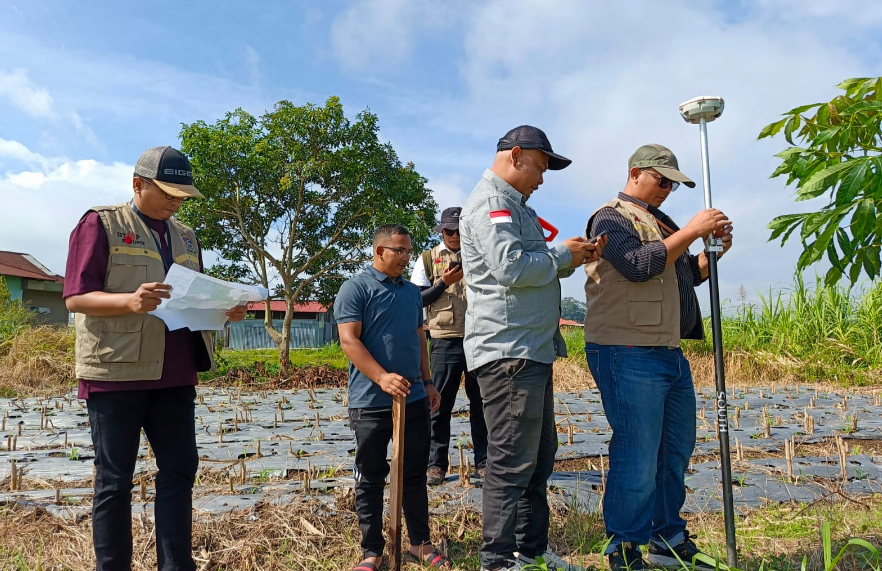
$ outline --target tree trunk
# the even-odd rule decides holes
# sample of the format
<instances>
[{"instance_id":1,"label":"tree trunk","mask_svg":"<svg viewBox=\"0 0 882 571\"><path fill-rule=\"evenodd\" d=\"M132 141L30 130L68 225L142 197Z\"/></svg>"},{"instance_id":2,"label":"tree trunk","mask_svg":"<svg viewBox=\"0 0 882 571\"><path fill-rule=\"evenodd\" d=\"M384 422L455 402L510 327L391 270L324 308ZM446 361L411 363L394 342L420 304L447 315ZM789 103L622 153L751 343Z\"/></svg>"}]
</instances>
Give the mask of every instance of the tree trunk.
<instances>
[{"instance_id":1,"label":"tree trunk","mask_svg":"<svg viewBox=\"0 0 882 571\"><path fill-rule=\"evenodd\" d=\"M280 358L280 366L283 373L287 374L291 368L290 357L290 329L293 318L293 302L290 300L286 300L286 312L283 322L283 326L281 334L281 343L279 344Z\"/></svg>"}]
</instances>

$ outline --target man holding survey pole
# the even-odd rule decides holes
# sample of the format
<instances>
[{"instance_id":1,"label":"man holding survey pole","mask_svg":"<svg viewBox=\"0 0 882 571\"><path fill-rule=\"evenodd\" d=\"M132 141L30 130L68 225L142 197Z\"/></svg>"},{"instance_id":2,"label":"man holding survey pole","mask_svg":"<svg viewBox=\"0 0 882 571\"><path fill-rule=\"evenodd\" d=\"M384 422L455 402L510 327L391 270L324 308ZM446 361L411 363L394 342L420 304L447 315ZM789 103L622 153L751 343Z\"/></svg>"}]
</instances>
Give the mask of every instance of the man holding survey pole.
<instances>
[{"instance_id":1,"label":"man holding survey pole","mask_svg":"<svg viewBox=\"0 0 882 571\"><path fill-rule=\"evenodd\" d=\"M680 348L680 339L704 339L701 312L694 289L708 277L708 257L704 251L694 256L689 251L690 244L711 234L721 239L725 253L732 246L732 222L717 209L703 209L681 228L659 208L681 184L691 188L696 184L680 171L677 159L670 149L653 143L639 147L629 159L626 188L592 214L585 229L588 237L606 233L610 239L601 259L587 263L585 337L587 362L601 394L605 413L613 432L609 447L610 464L603 504L604 523L610 540L607 549L611 571L642 570L647 566L639 546L648 543L648 561L656 566L693 568L693 558L700 553L680 513L686 497L685 476L695 443L696 423L696 398L689 363ZM705 568L699 561L694 568Z\"/></svg>"},{"instance_id":2,"label":"man holding survey pole","mask_svg":"<svg viewBox=\"0 0 882 571\"><path fill-rule=\"evenodd\" d=\"M159 570L195 570L191 549L192 488L198 464L195 436L194 405L197 372L214 368L212 339L208 331L168 330L161 319L148 314L169 298L170 287L162 282L173 263L202 272L201 252L193 230L172 218L185 200L202 196L194 185L189 160L173 147L154 147L144 152L135 165L132 187L135 194L129 203L90 208L71 233L64 294L68 310L76 313L76 374L79 381L78 398L87 400L96 471L92 516L94 546L98 571L130 569L132 554L131 490L142 428L150 443L158 464L155 507L157 560ZM245 305L225 312L231 322L244 319Z\"/></svg>"}]
</instances>

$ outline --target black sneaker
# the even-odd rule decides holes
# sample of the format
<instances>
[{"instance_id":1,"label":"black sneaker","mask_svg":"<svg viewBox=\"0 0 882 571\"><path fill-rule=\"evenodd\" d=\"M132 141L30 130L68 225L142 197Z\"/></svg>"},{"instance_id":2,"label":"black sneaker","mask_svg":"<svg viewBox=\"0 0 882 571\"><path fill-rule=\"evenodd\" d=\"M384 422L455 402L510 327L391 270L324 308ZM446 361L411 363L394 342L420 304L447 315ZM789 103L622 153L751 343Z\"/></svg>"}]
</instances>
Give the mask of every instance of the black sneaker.
<instances>
[{"instance_id":1,"label":"black sneaker","mask_svg":"<svg viewBox=\"0 0 882 571\"><path fill-rule=\"evenodd\" d=\"M649 562L656 566L681 568L685 565L686 569L707 570L713 571L715 567L701 561L694 561L694 557L699 554L704 555L697 547L692 540L692 536L686 531L683 541L671 549L667 545L659 546L651 541L648 548L648 558Z\"/></svg>"},{"instance_id":2,"label":"black sneaker","mask_svg":"<svg viewBox=\"0 0 882 571\"><path fill-rule=\"evenodd\" d=\"M646 565L642 557L642 553L639 548L628 542L618 544L613 552L609 554L608 559L609 559L610 571L642 571L646 569Z\"/></svg>"}]
</instances>

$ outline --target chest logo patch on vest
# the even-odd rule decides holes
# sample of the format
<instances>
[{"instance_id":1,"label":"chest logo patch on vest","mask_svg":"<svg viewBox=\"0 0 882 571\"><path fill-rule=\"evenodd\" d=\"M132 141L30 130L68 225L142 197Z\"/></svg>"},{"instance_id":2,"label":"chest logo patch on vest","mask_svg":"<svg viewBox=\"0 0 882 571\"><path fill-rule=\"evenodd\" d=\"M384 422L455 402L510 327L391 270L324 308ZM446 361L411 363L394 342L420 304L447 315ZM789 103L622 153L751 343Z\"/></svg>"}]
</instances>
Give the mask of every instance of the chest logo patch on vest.
<instances>
[{"instance_id":1,"label":"chest logo patch on vest","mask_svg":"<svg viewBox=\"0 0 882 571\"><path fill-rule=\"evenodd\" d=\"M130 230L125 233L121 232L117 232L117 236L127 245L146 245L144 241L140 240L141 236Z\"/></svg>"},{"instance_id":2,"label":"chest logo patch on vest","mask_svg":"<svg viewBox=\"0 0 882 571\"><path fill-rule=\"evenodd\" d=\"M188 251L194 251L194 247L192 239L187 235L183 233L182 237L182 241L183 240L187 247Z\"/></svg>"}]
</instances>

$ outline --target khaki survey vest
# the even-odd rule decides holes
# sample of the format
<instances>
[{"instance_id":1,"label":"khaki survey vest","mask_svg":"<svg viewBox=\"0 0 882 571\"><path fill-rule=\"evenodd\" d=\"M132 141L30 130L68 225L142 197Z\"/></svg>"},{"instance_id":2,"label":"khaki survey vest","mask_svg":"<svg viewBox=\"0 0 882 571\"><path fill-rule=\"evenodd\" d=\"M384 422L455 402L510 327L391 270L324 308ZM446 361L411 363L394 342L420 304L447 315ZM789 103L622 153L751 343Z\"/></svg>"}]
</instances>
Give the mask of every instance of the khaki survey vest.
<instances>
[{"instance_id":1,"label":"khaki survey vest","mask_svg":"<svg viewBox=\"0 0 882 571\"><path fill-rule=\"evenodd\" d=\"M431 337L439 339L446 338L464 338L465 322L465 316L467 307L465 278L449 286L436 301L426 308L427 319ZM442 243L431 250L429 259L431 272L426 273L433 285L441 280L444 270L448 268L451 262L459 259L458 254L450 252Z\"/></svg>"},{"instance_id":2,"label":"khaki survey vest","mask_svg":"<svg viewBox=\"0 0 882 571\"><path fill-rule=\"evenodd\" d=\"M585 341L605 345L656 346L680 347L680 303L676 270L673 264L666 268L662 274L651 278L645 282L632 282L623 276L604 258L585 265L587 280L585 287L587 308L584 331ZM611 207L631 222L643 243L662 241L663 236L655 217L642 208L621 199L614 199L601 207Z\"/></svg>"},{"instance_id":3,"label":"khaki survey vest","mask_svg":"<svg viewBox=\"0 0 882 571\"><path fill-rule=\"evenodd\" d=\"M127 314L109 317L91 316L77 313L75 317L76 339L76 378L88 380L119 381L158 380L163 370L166 330L164 322L155 316L144 314ZM111 293L132 293L146 282L162 282L166 275L160 252L150 230L128 203L92 208L100 217L108 237L109 257L103 291ZM169 219L170 245L174 262L199 272L199 248L193 230L175 220ZM205 353L198 348L195 358L198 370L214 370L213 347L210 332L202 331Z\"/></svg>"}]
</instances>

